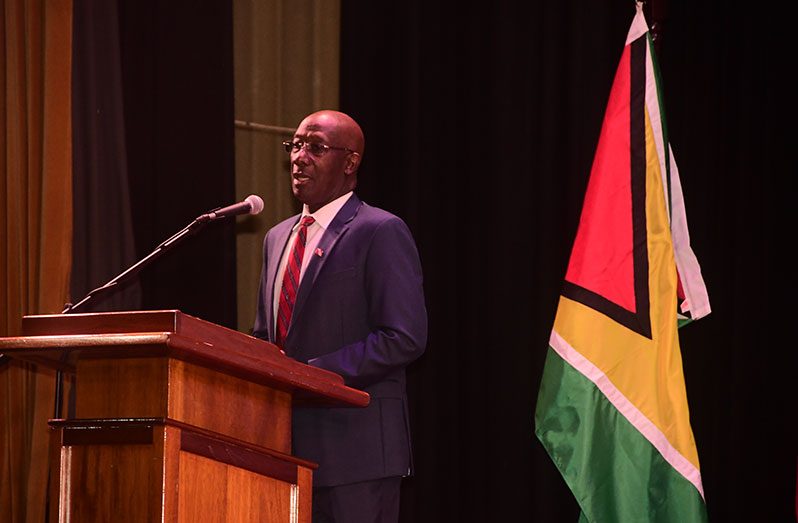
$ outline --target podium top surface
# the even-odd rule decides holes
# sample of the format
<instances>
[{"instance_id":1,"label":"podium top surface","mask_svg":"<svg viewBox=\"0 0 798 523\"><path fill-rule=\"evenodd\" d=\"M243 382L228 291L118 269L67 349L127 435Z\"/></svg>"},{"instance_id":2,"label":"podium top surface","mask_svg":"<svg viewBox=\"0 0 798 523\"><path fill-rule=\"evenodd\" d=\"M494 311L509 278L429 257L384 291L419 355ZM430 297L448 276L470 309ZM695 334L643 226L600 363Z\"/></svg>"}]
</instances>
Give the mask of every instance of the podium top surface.
<instances>
[{"instance_id":1,"label":"podium top surface","mask_svg":"<svg viewBox=\"0 0 798 523\"><path fill-rule=\"evenodd\" d=\"M22 336L0 338L0 354L68 372L74 372L77 361L84 358L165 357L183 360L224 373L291 392L303 402L328 405L363 407L369 403L369 394L346 386L338 374L301 363L284 355L277 346L262 340L186 314L176 310L153 311L142 311L24 316L22 324Z\"/></svg>"}]
</instances>

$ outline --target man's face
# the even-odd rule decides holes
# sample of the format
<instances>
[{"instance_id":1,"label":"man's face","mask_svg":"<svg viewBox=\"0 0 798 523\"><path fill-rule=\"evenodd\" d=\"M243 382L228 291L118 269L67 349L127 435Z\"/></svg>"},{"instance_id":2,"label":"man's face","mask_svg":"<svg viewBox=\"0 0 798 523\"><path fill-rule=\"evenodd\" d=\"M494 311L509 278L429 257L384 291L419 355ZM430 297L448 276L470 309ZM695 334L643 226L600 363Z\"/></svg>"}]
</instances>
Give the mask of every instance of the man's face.
<instances>
[{"instance_id":1,"label":"man's face","mask_svg":"<svg viewBox=\"0 0 798 523\"><path fill-rule=\"evenodd\" d=\"M314 212L326 204L351 190L352 173L347 173L348 157L351 153L338 149L329 149L320 155L313 155L307 146L291 153L292 192L298 200L309 207L310 212ZM345 147L338 132L335 119L324 115L311 115L301 122L293 138L294 142L300 141L312 144L322 144L334 147Z\"/></svg>"}]
</instances>

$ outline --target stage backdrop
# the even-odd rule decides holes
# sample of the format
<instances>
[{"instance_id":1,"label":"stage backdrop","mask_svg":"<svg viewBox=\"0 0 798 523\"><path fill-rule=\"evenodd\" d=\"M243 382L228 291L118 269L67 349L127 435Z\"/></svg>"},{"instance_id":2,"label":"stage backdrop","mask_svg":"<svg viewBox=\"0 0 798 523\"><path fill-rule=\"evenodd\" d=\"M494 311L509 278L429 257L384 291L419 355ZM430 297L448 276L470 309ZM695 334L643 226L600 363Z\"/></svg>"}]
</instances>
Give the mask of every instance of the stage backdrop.
<instances>
[{"instance_id":1,"label":"stage backdrop","mask_svg":"<svg viewBox=\"0 0 798 523\"><path fill-rule=\"evenodd\" d=\"M579 508L534 433L533 415L548 339L611 84L636 6L631 1L462 3L413 0L392 3L346 0L341 3L340 106L361 122L368 138L358 192L365 201L395 212L407 221L420 246L430 318L429 352L409 369L416 473L403 487L403 522L476 521L575 522ZM681 330L681 341L688 398L711 521L793 521L795 508L795 435L788 422L795 416L794 350L779 331L786 323L774 303L783 284L776 266L776 215L789 155L782 113L789 83L782 81L784 28L770 32L773 14L747 5L658 1L661 63L670 139L680 170L693 248L702 268L713 309L712 315ZM136 256L142 257L204 210L235 201L232 78L232 2L202 3L126 2L118 8L126 155ZM144 308L174 307L224 325L236 326L235 231L231 222L201 233L141 277L141 298Z\"/></svg>"},{"instance_id":2,"label":"stage backdrop","mask_svg":"<svg viewBox=\"0 0 798 523\"><path fill-rule=\"evenodd\" d=\"M630 0L582 2L512 2L470 3L409 1L387 5L364 1L343 2L341 107L363 123L367 140L359 193L367 202L385 207L406 218L418 240L425 273L431 331L428 353L410 371L417 476L405 484L402 521L576 521L578 509L566 486L533 433L533 414L549 335L609 92L635 8ZM743 4L652 1L660 36L658 41L670 140L680 169L692 242L708 287L713 313L680 332L686 383L710 521L793 521L795 512L796 435L787 425L797 410L790 375L796 368L794 350L780 335L775 293L784 286L776 270L776 211L789 164L781 104L788 92L781 79L784 39L770 30L771 13Z\"/></svg>"}]
</instances>

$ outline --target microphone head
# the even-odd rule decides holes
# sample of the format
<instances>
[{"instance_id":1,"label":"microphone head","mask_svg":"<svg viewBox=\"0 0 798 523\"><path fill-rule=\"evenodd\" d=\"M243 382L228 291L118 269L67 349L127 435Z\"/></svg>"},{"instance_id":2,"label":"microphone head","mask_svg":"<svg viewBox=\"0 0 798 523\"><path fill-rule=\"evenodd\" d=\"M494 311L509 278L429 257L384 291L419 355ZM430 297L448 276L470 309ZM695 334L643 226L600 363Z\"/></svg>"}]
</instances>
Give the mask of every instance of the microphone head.
<instances>
[{"instance_id":1,"label":"microphone head","mask_svg":"<svg viewBox=\"0 0 798 523\"><path fill-rule=\"evenodd\" d=\"M250 209L249 214L255 215L260 213L264 207L264 203L261 197L256 195L252 194L244 200L250 204Z\"/></svg>"}]
</instances>

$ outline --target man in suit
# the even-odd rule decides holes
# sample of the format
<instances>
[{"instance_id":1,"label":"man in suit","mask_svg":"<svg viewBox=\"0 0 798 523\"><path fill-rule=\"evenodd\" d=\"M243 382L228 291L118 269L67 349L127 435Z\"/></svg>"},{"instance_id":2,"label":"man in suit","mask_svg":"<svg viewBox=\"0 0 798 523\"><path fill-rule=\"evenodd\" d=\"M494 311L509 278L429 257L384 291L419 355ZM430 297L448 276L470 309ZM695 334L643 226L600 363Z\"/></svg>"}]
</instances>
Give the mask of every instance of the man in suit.
<instances>
[{"instance_id":1,"label":"man in suit","mask_svg":"<svg viewBox=\"0 0 798 523\"><path fill-rule=\"evenodd\" d=\"M303 212L273 227L265 236L263 263L254 335L278 344L290 358L340 374L347 385L370 393L371 401L367 408L297 408L293 418L293 453L299 457L316 462L319 466L314 475L313 522L359 523L394 522L398 521L400 480L412 473L405 367L424 353L427 335L427 319L418 251L409 229L400 218L362 202L354 192L364 149L364 137L360 126L345 113L327 110L308 115L300 124L292 140L284 144L290 155L292 192L303 205Z\"/></svg>"}]
</instances>

